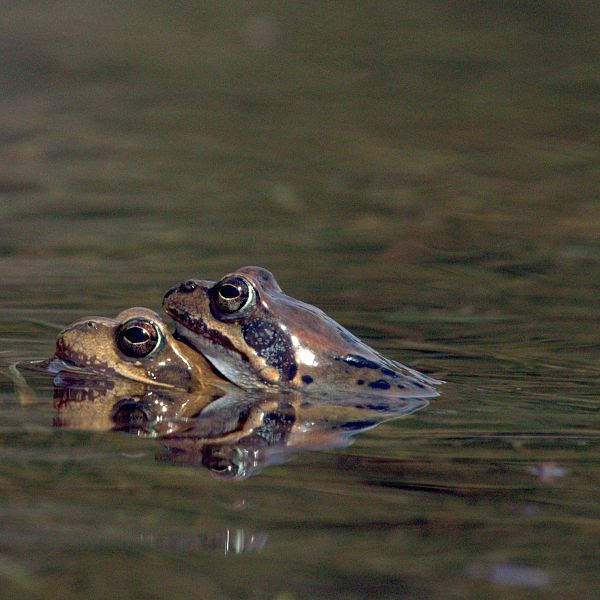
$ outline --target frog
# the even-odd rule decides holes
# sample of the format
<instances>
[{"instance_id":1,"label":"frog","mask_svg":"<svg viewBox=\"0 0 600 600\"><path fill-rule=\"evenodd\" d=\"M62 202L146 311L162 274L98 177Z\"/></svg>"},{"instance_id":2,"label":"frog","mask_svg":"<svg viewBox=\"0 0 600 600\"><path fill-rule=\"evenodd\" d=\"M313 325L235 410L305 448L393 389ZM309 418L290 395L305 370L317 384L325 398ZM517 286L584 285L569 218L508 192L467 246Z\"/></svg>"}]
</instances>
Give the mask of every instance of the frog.
<instances>
[{"instance_id":1,"label":"frog","mask_svg":"<svg viewBox=\"0 0 600 600\"><path fill-rule=\"evenodd\" d=\"M106 378L120 378L164 388L190 390L207 389L218 385L227 386L228 382L218 375L207 360L201 355L175 339L169 330L168 326L155 311L144 307L133 307L119 313L116 318L90 317L78 321L63 329L57 337L55 355L43 365L49 372L100 376L98 385L106 385Z\"/></svg>"},{"instance_id":2,"label":"frog","mask_svg":"<svg viewBox=\"0 0 600 600\"><path fill-rule=\"evenodd\" d=\"M232 382L245 389L298 390L333 394L350 391L368 396L379 395L425 398L439 395L436 386L443 382L385 357L349 331L320 309L284 293L271 272L259 266L246 266L231 272L218 281L189 279L169 289L163 298L163 308L176 324L174 335L206 357L218 372Z\"/></svg>"}]
</instances>

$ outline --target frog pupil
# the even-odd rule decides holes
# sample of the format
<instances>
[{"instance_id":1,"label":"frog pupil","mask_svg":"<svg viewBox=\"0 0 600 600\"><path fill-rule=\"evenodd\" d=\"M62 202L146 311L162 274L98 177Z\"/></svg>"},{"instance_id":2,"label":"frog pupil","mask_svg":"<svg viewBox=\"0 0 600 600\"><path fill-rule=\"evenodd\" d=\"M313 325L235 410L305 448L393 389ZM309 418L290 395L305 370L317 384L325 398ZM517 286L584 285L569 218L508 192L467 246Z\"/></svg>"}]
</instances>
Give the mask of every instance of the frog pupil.
<instances>
[{"instance_id":1,"label":"frog pupil","mask_svg":"<svg viewBox=\"0 0 600 600\"><path fill-rule=\"evenodd\" d=\"M124 337L132 344L137 344L147 342L150 338L150 336L146 330L139 326L135 326L130 328L124 333Z\"/></svg>"},{"instance_id":2,"label":"frog pupil","mask_svg":"<svg viewBox=\"0 0 600 600\"><path fill-rule=\"evenodd\" d=\"M228 300L233 300L239 297L241 294L240 290L236 286L232 284L223 284L219 290L219 294L223 299Z\"/></svg>"}]
</instances>

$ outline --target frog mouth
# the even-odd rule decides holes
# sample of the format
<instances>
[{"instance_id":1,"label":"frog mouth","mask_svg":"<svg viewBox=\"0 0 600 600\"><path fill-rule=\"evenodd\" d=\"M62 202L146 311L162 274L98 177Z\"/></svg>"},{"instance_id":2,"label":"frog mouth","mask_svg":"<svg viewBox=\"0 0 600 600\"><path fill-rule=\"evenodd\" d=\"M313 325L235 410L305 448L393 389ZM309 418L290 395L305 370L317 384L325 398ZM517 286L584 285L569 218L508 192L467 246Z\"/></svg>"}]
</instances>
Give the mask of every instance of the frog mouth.
<instances>
[{"instance_id":1,"label":"frog mouth","mask_svg":"<svg viewBox=\"0 0 600 600\"><path fill-rule=\"evenodd\" d=\"M56 355L50 359L38 363L37 367L50 373L55 374L69 373L81 375L116 375L115 370L104 368L100 369L89 366L84 366L74 361L67 358Z\"/></svg>"},{"instance_id":2,"label":"frog mouth","mask_svg":"<svg viewBox=\"0 0 600 600\"><path fill-rule=\"evenodd\" d=\"M54 357L52 358L38 363L37 367L54 374L66 371L74 373L81 373L94 374L98 372L88 367L83 367L65 358Z\"/></svg>"},{"instance_id":3,"label":"frog mouth","mask_svg":"<svg viewBox=\"0 0 600 600\"><path fill-rule=\"evenodd\" d=\"M209 361L216 371L228 380L242 387L257 388L256 379L250 373L250 362L247 356L240 351L225 337L218 331L210 329L205 329L198 333L177 322L173 336L179 341L202 355Z\"/></svg>"},{"instance_id":4,"label":"frog mouth","mask_svg":"<svg viewBox=\"0 0 600 600\"><path fill-rule=\"evenodd\" d=\"M203 354L208 353L214 348L218 348L224 351L237 355L240 360L248 362L247 356L236 348L229 339L217 330L208 328L204 325L192 328L187 324L176 322L175 330L173 334L176 340L181 341L194 350Z\"/></svg>"},{"instance_id":5,"label":"frog mouth","mask_svg":"<svg viewBox=\"0 0 600 600\"><path fill-rule=\"evenodd\" d=\"M54 378L53 382L55 389L55 399L83 401L84 400L92 400L107 394L116 387L114 381L99 376L89 372L81 372L67 371L63 370L58 372Z\"/></svg>"},{"instance_id":6,"label":"frog mouth","mask_svg":"<svg viewBox=\"0 0 600 600\"><path fill-rule=\"evenodd\" d=\"M73 387L80 390L87 390L88 396L96 394L98 389L108 386L108 380L104 380L105 373L87 366L84 367L66 358L55 356L51 358L43 361L38 361L35 365L36 370L42 370L55 376L53 382L55 387L60 388L64 388Z\"/></svg>"}]
</instances>

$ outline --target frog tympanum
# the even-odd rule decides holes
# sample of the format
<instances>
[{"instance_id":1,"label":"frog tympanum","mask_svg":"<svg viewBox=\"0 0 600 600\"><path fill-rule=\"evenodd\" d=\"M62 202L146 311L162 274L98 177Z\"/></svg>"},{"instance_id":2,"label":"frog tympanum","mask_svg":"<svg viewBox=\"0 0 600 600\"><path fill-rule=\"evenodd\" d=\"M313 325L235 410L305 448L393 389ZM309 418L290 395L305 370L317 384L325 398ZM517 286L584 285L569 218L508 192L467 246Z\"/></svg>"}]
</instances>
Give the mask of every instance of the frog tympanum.
<instances>
[{"instance_id":1,"label":"frog tympanum","mask_svg":"<svg viewBox=\"0 0 600 600\"><path fill-rule=\"evenodd\" d=\"M350 391L367 395L380 394L422 398L439 395L432 386L441 382L382 356L319 309L283 293L273 275L265 269L258 267L244 267L226 276L218 282L192 279L170 289L162 300L165 310L177 323L175 337L184 341L206 357L222 375L245 389L261 388L337 393Z\"/></svg>"}]
</instances>

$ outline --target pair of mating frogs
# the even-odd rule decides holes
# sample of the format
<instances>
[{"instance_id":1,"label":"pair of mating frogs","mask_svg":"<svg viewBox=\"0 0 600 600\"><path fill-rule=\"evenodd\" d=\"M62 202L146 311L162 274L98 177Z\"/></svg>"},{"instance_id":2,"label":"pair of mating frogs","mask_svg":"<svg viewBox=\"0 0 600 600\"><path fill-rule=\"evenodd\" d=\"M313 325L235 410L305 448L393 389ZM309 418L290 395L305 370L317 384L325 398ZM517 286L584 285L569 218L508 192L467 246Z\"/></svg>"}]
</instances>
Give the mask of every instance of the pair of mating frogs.
<instances>
[{"instance_id":1,"label":"pair of mating frogs","mask_svg":"<svg viewBox=\"0 0 600 600\"><path fill-rule=\"evenodd\" d=\"M165 311L177 323L173 335L156 312L143 308L131 308L119 314L116 319L90 318L75 323L61 332L57 340L55 357L47 365L51 371L73 371L127 379L166 388L213 391L216 396L226 394L232 386L237 389L328 395L333 394L424 398L438 395L433 386L441 382L384 357L352 334L317 308L286 295L270 272L260 267L244 267L226 276L218 282L190 279L170 289L162 300Z\"/></svg>"},{"instance_id":2,"label":"pair of mating frogs","mask_svg":"<svg viewBox=\"0 0 600 600\"><path fill-rule=\"evenodd\" d=\"M386 359L318 309L284 294L271 273L259 267L244 267L217 281L188 280L168 291L162 304L176 324L174 334L155 312L145 308L130 308L114 318L90 318L78 321L58 334L55 356L44 365L58 376L55 381L56 426L81 429L118 429L144 436L159 437L162 445L161 461L206 465L217 477L239 479L249 476L268 464L278 463L303 450L347 446L354 435L388 419L411 413L427 405L426 398L438 395L434 387L439 382L398 363Z\"/></svg>"}]
</instances>

